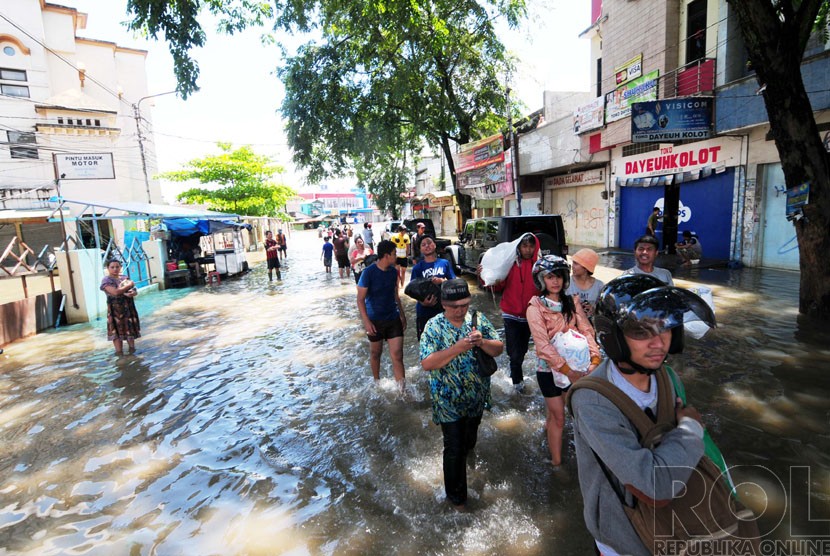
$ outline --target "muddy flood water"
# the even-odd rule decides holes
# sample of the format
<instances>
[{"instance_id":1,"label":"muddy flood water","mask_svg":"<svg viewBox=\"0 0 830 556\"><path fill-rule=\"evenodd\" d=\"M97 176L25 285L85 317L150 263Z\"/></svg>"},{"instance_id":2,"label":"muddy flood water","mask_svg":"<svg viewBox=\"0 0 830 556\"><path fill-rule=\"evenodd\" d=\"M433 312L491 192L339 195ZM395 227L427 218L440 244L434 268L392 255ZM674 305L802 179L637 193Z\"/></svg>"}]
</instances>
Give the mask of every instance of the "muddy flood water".
<instances>
[{"instance_id":1,"label":"muddy flood water","mask_svg":"<svg viewBox=\"0 0 830 556\"><path fill-rule=\"evenodd\" d=\"M591 555L592 540L584 528L575 457L568 446L564 472L551 472L544 433L544 405L534 378L534 355L526 358L526 393L514 395L509 379L501 370L493 379L493 411L484 415L477 448L477 465L470 475L471 513L456 514L444 500L441 466L441 429L431 422L427 378L417 362L413 302L404 301L410 316L404 354L408 383L405 397L398 394L385 353L380 384L371 381L367 344L359 319L353 281L323 274L317 232L295 232L281 282L268 283L264 262L242 277L213 286L143 294L137 299L143 333L136 356L113 357L104 321L63 327L7 346L0 360L0 554L38 555L77 554L109 555L426 554ZM688 340L686 353L671 360L686 383L688 393L734 470L743 498L759 515L768 540L830 535L830 332L797 316L797 273L750 270L695 270L676 273L681 285L706 285L713 288L719 326L699 341ZM503 322L491 296L474 289L473 307L485 312L499 329ZM599 264L624 268L627 257L604 256Z\"/></svg>"}]
</instances>

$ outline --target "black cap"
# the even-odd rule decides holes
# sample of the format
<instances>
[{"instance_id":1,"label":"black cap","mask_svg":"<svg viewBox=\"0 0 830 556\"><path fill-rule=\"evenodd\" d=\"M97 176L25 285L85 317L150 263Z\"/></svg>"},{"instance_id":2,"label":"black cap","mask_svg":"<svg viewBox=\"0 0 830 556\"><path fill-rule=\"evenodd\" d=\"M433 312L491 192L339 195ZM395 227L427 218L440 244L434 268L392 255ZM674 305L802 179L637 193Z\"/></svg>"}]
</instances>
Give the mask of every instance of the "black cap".
<instances>
[{"instance_id":1,"label":"black cap","mask_svg":"<svg viewBox=\"0 0 830 556\"><path fill-rule=\"evenodd\" d=\"M467 282L465 280L457 278L445 281L441 285L441 301L454 301L468 298L471 296Z\"/></svg>"}]
</instances>

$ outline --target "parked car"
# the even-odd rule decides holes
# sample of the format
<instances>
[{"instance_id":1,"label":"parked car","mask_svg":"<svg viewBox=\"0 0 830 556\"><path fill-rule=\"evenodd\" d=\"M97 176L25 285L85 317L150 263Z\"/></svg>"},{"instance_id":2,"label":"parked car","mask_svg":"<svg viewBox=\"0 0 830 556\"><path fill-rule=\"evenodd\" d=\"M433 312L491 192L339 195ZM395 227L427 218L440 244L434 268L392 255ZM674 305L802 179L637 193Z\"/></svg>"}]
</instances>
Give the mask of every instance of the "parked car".
<instances>
[{"instance_id":1,"label":"parked car","mask_svg":"<svg viewBox=\"0 0 830 556\"><path fill-rule=\"evenodd\" d=\"M464 272L475 273L486 251L497 244L513 241L525 233L533 233L539 239L541 254L553 254L564 257L569 251L566 243L564 226L560 215L533 215L531 216L510 216L477 218L468 220L459 236L459 242L446 248L445 257L451 262L458 273Z\"/></svg>"},{"instance_id":2,"label":"parked car","mask_svg":"<svg viewBox=\"0 0 830 556\"><path fill-rule=\"evenodd\" d=\"M381 233L381 240L390 240L391 236L397 233L398 227L402 224L403 220L391 220L393 221L386 222L383 227Z\"/></svg>"}]
</instances>

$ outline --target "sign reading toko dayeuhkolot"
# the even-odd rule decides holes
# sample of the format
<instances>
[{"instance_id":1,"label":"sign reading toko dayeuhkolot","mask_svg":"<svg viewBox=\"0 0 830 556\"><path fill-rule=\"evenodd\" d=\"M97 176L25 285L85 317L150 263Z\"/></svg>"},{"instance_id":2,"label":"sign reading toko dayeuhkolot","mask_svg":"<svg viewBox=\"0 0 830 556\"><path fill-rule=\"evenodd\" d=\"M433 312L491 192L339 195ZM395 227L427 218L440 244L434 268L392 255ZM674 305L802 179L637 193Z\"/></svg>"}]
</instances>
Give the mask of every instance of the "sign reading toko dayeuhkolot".
<instances>
[{"instance_id":1,"label":"sign reading toko dayeuhkolot","mask_svg":"<svg viewBox=\"0 0 830 556\"><path fill-rule=\"evenodd\" d=\"M54 153L53 158L56 178L63 180L108 179L115 179L113 157L112 153Z\"/></svg>"},{"instance_id":2,"label":"sign reading toko dayeuhkolot","mask_svg":"<svg viewBox=\"0 0 830 556\"><path fill-rule=\"evenodd\" d=\"M633 142L666 142L693 139L709 139L712 134L712 119L713 99L709 97L689 97L666 100L659 100L633 103L631 110L631 133Z\"/></svg>"}]
</instances>

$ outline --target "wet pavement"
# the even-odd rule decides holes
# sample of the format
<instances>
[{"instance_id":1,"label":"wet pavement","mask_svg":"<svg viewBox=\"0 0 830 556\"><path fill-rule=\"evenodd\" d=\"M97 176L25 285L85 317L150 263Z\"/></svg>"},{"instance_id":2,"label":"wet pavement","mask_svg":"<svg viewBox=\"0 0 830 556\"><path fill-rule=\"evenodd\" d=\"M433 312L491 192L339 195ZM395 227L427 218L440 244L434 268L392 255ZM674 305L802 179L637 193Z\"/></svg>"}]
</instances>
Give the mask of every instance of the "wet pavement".
<instances>
[{"instance_id":1,"label":"wet pavement","mask_svg":"<svg viewBox=\"0 0 830 556\"><path fill-rule=\"evenodd\" d=\"M591 554L591 540L583 525L575 461L569 448L563 471L555 474L545 460L544 406L533 376L533 356L525 360L526 394L513 396L509 379L500 371L493 379L494 410L483 418L477 450L477 466L470 476L471 514L456 514L443 501L440 428L431 423L427 381L417 362L413 303L405 301L411 327L406 334L407 393L399 396L385 355L379 385L370 380L368 349L356 309L354 282L323 274L316 232L294 233L282 282L268 283L263 262L241 278L210 286L147 294L137 298L143 333L136 356L114 357L102 322L64 327L9 345L0 357L0 554ZM681 285L712 287L720 326L672 361L686 383L688 392L742 482L745 498L762 516L770 538L791 538L790 526L810 533L817 518L830 519L830 333L796 315L798 274L788 272L692 268L675 273ZM498 310L489 294L476 293L472 304L501 326ZM608 254L599 263L609 268L631 266L627 256ZM811 469L807 480L802 471L790 482L792 466Z\"/></svg>"}]
</instances>

